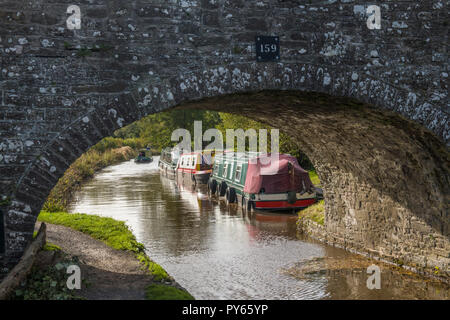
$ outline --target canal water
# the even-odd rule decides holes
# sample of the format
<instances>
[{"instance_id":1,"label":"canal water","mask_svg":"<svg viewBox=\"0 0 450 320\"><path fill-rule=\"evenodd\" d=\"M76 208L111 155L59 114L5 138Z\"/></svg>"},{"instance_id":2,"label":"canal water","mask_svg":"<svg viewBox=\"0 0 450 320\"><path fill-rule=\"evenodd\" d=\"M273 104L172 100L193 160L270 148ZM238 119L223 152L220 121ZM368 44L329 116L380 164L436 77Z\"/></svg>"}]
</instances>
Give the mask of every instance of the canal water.
<instances>
[{"instance_id":1,"label":"canal water","mask_svg":"<svg viewBox=\"0 0 450 320\"><path fill-rule=\"evenodd\" d=\"M70 211L110 217L125 221L140 242L144 244L150 257L165 268L173 277L197 299L449 299L449 285L434 282L381 265L381 289L368 290L366 283L368 276L366 267L373 263L365 259L311 240L297 238L296 232L296 216L291 214L243 213L236 207L227 207L223 201L208 198L203 188L192 188L160 176L157 165L158 156L152 164L136 164L132 161L109 167L100 172L77 193Z\"/></svg>"}]
</instances>

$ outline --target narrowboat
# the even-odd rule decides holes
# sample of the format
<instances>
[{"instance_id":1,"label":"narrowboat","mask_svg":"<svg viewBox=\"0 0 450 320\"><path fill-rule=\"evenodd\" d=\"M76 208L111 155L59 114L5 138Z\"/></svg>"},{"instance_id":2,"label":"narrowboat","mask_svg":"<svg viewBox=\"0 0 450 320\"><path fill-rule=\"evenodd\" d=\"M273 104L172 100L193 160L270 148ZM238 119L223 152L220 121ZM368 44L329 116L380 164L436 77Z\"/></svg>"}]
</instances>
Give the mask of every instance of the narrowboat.
<instances>
[{"instance_id":1,"label":"narrowboat","mask_svg":"<svg viewBox=\"0 0 450 320\"><path fill-rule=\"evenodd\" d=\"M278 154L272 158L270 154L250 153L233 153L216 154L212 173L207 185L209 195L215 194L220 197L225 196L226 203L239 203L244 210L268 210L272 211L289 210L297 210L305 208L315 203L321 197L320 190L313 185L307 171L300 167L296 158L286 154Z\"/></svg>"},{"instance_id":2,"label":"narrowboat","mask_svg":"<svg viewBox=\"0 0 450 320\"><path fill-rule=\"evenodd\" d=\"M174 179L176 174L176 170L178 162L179 156L180 158L179 152L178 150L169 148L166 148L162 150L158 165L160 172L169 178Z\"/></svg>"},{"instance_id":3,"label":"narrowboat","mask_svg":"<svg viewBox=\"0 0 450 320\"><path fill-rule=\"evenodd\" d=\"M181 155L178 161L177 168L177 176L183 180L184 182L189 181L195 184L198 183L202 184L206 184L209 178L212 171L212 163L213 163L215 154L214 151L206 150L202 152L196 152L186 153Z\"/></svg>"},{"instance_id":4,"label":"narrowboat","mask_svg":"<svg viewBox=\"0 0 450 320\"><path fill-rule=\"evenodd\" d=\"M146 153L147 150L142 150L138 153L140 154L134 159L135 163L151 163L153 160L152 156L147 156Z\"/></svg>"}]
</instances>

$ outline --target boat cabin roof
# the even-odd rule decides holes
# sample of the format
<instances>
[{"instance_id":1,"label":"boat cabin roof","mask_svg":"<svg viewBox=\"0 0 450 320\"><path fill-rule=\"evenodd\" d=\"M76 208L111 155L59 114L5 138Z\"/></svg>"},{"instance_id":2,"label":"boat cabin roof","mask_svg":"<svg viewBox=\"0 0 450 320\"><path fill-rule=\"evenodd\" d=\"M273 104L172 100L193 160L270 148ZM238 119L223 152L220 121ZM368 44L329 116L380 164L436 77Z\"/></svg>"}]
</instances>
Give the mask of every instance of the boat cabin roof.
<instances>
[{"instance_id":1,"label":"boat cabin roof","mask_svg":"<svg viewBox=\"0 0 450 320\"><path fill-rule=\"evenodd\" d=\"M226 151L221 153L217 153L215 157L216 161L231 161L248 162L248 160L256 158L262 155L263 155L263 153L257 152L238 152Z\"/></svg>"}]
</instances>

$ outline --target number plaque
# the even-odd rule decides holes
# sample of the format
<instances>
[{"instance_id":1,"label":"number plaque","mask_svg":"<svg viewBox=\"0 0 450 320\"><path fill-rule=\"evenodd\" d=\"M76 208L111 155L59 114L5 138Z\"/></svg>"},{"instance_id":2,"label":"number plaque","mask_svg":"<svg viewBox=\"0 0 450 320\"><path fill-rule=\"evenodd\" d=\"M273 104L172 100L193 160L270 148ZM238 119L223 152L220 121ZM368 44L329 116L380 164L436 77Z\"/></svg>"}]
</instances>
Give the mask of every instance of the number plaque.
<instances>
[{"instance_id":1,"label":"number plaque","mask_svg":"<svg viewBox=\"0 0 450 320\"><path fill-rule=\"evenodd\" d=\"M280 59L280 50L279 37L275 36L256 36L256 58L258 62L279 61Z\"/></svg>"}]
</instances>

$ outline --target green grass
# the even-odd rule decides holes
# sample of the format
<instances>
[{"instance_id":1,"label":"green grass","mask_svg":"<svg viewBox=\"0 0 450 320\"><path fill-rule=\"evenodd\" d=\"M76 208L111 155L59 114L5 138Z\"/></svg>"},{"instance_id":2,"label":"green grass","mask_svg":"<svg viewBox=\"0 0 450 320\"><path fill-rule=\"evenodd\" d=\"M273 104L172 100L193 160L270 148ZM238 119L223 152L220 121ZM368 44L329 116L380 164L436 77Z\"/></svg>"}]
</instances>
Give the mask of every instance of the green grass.
<instances>
[{"instance_id":1,"label":"green grass","mask_svg":"<svg viewBox=\"0 0 450 320\"><path fill-rule=\"evenodd\" d=\"M194 300L194 298L187 292L174 287L169 287L164 285L154 284L147 287L146 292L146 298L149 300Z\"/></svg>"},{"instance_id":2,"label":"green grass","mask_svg":"<svg viewBox=\"0 0 450 320\"><path fill-rule=\"evenodd\" d=\"M130 230L123 221L118 221L110 218L84 214L72 214L65 212L52 212L42 211L37 219L43 222L65 226L84 233L94 238L103 242L113 248L119 250L131 251L135 254L137 259L148 269L153 276L154 280L159 281L171 278L164 269L159 265L151 260L145 253L145 249L144 245L138 242Z\"/></svg>"},{"instance_id":3,"label":"green grass","mask_svg":"<svg viewBox=\"0 0 450 320\"><path fill-rule=\"evenodd\" d=\"M62 251L61 247L60 247L57 245L47 242L43 247L43 250L46 251Z\"/></svg>"},{"instance_id":4,"label":"green grass","mask_svg":"<svg viewBox=\"0 0 450 320\"><path fill-rule=\"evenodd\" d=\"M311 170L310 172L309 170L309 175L312 182L315 186L320 186L321 183L318 176L316 171L315 170Z\"/></svg>"},{"instance_id":5,"label":"green grass","mask_svg":"<svg viewBox=\"0 0 450 320\"><path fill-rule=\"evenodd\" d=\"M321 225L324 225L324 200L321 200L315 204L310 206L307 208L303 210L299 211L298 216L299 214L299 219L309 219Z\"/></svg>"}]
</instances>

